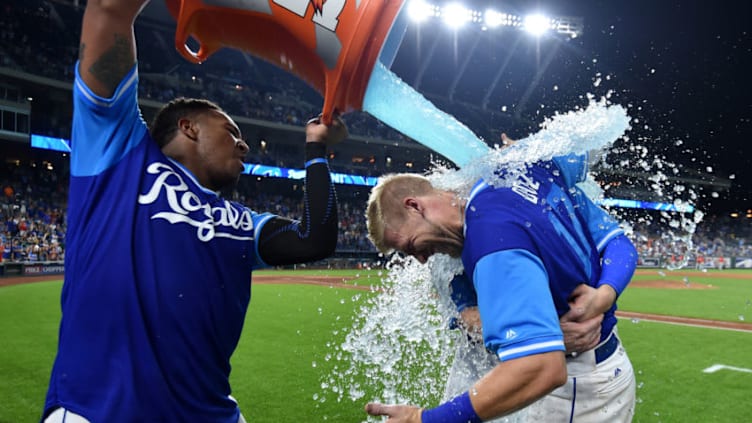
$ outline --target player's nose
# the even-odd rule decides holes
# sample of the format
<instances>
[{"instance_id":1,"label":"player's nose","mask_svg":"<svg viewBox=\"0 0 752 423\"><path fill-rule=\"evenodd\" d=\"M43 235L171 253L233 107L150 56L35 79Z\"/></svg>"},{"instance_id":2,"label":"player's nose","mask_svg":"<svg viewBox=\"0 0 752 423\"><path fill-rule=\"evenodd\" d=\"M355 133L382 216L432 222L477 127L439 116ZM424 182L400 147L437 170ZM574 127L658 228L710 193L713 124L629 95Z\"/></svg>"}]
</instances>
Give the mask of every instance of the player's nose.
<instances>
[{"instance_id":1,"label":"player's nose","mask_svg":"<svg viewBox=\"0 0 752 423\"><path fill-rule=\"evenodd\" d=\"M243 153L245 156L249 151L250 149L248 145L245 141L246 140L238 140L236 143L236 147L240 149Z\"/></svg>"}]
</instances>

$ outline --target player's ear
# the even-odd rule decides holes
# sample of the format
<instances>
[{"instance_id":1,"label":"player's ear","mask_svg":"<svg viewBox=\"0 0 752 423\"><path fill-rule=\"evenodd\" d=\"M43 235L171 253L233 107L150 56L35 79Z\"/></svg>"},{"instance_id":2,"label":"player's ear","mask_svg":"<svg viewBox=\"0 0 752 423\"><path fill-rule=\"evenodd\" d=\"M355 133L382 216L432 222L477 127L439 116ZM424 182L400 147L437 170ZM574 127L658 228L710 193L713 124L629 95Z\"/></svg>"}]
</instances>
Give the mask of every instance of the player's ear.
<instances>
[{"instance_id":1,"label":"player's ear","mask_svg":"<svg viewBox=\"0 0 752 423\"><path fill-rule=\"evenodd\" d=\"M196 141L198 137L198 129L196 125L195 121L187 118L180 118L178 121L178 131L191 140Z\"/></svg>"},{"instance_id":2,"label":"player's ear","mask_svg":"<svg viewBox=\"0 0 752 423\"><path fill-rule=\"evenodd\" d=\"M415 212L422 213L423 209L423 205L422 204L417 198L413 197L405 197L403 200L403 206L410 212Z\"/></svg>"}]
</instances>

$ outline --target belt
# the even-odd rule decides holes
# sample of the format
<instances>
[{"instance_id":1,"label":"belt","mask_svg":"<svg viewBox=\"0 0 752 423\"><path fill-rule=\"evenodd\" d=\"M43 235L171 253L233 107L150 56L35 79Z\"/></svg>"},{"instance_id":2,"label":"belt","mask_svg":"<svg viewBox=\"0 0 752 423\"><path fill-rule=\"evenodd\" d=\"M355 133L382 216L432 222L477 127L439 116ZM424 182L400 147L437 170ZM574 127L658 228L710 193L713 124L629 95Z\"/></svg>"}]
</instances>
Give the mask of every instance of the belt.
<instances>
[{"instance_id":1,"label":"belt","mask_svg":"<svg viewBox=\"0 0 752 423\"><path fill-rule=\"evenodd\" d=\"M601 345L595 349L595 357L596 365L604 361L610 357L617 349L619 345L619 339L612 332L606 341Z\"/></svg>"},{"instance_id":2,"label":"belt","mask_svg":"<svg viewBox=\"0 0 752 423\"><path fill-rule=\"evenodd\" d=\"M613 355L613 354L618 348L619 344L619 340L612 332L604 343L593 350L595 357L595 363L598 364L604 361ZM579 356L580 354L574 352L566 355L567 359L573 359Z\"/></svg>"}]
</instances>

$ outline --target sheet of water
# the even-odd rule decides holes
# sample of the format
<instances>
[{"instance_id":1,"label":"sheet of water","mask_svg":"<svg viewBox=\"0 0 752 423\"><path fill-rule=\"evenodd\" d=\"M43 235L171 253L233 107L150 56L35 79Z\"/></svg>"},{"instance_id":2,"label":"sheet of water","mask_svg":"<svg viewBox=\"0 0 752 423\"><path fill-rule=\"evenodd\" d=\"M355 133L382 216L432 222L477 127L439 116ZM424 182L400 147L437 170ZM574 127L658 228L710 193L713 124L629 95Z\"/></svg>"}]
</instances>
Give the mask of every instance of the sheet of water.
<instances>
[{"instance_id":1,"label":"sheet of water","mask_svg":"<svg viewBox=\"0 0 752 423\"><path fill-rule=\"evenodd\" d=\"M388 69L378 60L370 78L363 101L363 109L388 125L420 143L443 155L460 167L467 165L474 159L485 155L489 146L457 119L439 109Z\"/></svg>"}]
</instances>

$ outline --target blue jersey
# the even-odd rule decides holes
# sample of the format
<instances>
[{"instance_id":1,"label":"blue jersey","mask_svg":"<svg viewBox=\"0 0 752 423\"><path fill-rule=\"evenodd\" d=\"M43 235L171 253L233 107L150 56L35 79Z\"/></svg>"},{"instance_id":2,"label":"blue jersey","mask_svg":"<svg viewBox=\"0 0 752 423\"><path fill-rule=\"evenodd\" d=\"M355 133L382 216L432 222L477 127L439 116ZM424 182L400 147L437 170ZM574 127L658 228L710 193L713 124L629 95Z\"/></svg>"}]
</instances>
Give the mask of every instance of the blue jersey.
<instances>
[{"instance_id":1,"label":"blue jersey","mask_svg":"<svg viewBox=\"0 0 752 423\"><path fill-rule=\"evenodd\" d=\"M606 244L617 224L611 218L601 221L607 213L593 204L574 184L584 178L586 167L585 158L573 156L529 165L511 184L505 183L495 187L481 180L473 189L466 207L465 226L465 240L462 256L465 271L471 276L477 295L486 346L497 354L502 361L534 354L565 349L558 318L569 310L568 300L575 287L583 283L595 287L600 275L599 242ZM615 323L612 308L604 319L602 331L609 334Z\"/></svg>"},{"instance_id":2,"label":"blue jersey","mask_svg":"<svg viewBox=\"0 0 752 423\"><path fill-rule=\"evenodd\" d=\"M68 232L59 344L46 401L46 412L60 405L95 422L186 422L190 421L236 423L240 414L237 405L230 396L230 357L237 345L250 299L251 270L264 265L258 254L256 239L261 227L273 215L256 213L239 204L223 200L217 193L202 187L188 170L163 154L149 134L137 106L137 72L135 66L109 100L97 96L82 82L76 65Z\"/></svg>"}]
</instances>

